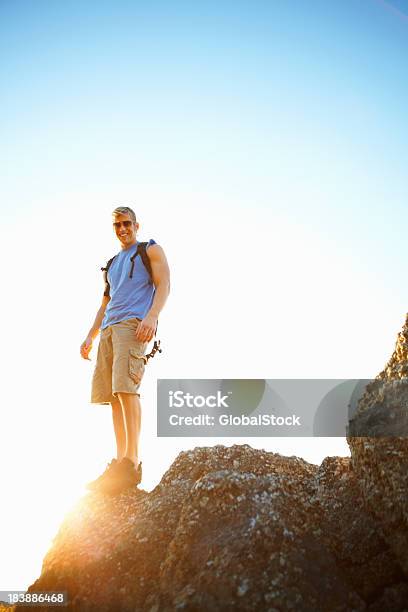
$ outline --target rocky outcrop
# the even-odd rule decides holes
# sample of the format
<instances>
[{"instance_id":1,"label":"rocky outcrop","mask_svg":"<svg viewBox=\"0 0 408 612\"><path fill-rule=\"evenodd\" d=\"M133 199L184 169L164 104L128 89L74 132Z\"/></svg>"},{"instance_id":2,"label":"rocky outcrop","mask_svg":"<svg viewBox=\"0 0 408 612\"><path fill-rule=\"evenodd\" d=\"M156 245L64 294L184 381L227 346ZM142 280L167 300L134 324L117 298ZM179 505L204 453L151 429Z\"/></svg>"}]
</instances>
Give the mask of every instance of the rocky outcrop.
<instances>
[{"instance_id":1,"label":"rocky outcrop","mask_svg":"<svg viewBox=\"0 0 408 612\"><path fill-rule=\"evenodd\" d=\"M395 419L403 418L404 378L408 348L408 328L406 324L398 338L395 352L384 371L368 387L360 402L348 438L352 458L328 457L318 467L303 460L242 446L199 448L181 453L152 492L136 490L111 498L92 493L81 499L66 517L44 561L41 575L29 591L68 591L70 611L113 611L169 612L174 610L197 611L326 611L408 612L408 552L407 505L408 449L405 436L379 436L378 421L374 421L375 433L370 436L353 435L352 428L367 427L369 414L377 411L385 422L390 422L389 410L394 410Z\"/></svg>"},{"instance_id":2,"label":"rocky outcrop","mask_svg":"<svg viewBox=\"0 0 408 612\"><path fill-rule=\"evenodd\" d=\"M395 349L385 368L367 388L366 392L360 401L357 413L350 427L348 440L352 457L352 467L358 479L366 506L379 523L386 540L406 575L408 574L408 386L408 316L405 324L398 335Z\"/></svg>"},{"instance_id":3,"label":"rocky outcrop","mask_svg":"<svg viewBox=\"0 0 408 612\"><path fill-rule=\"evenodd\" d=\"M330 610L363 609L362 602L338 570L332 551L324 545L321 536L321 511L316 495L316 468L296 459L284 458L245 447L221 448L212 452L212 462L230 465L224 469L207 472L194 484L185 500L175 535L168 549L160 574L160 595L153 598L157 610L172 610L176 607L189 610L212 610L313 609ZM236 468L231 455L235 455ZM193 452L190 459L196 460Z\"/></svg>"},{"instance_id":4,"label":"rocky outcrop","mask_svg":"<svg viewBox=\"0 0 408 612\"><path fill-rule=\"evenodd\" d=\"M322 510L321 528L323 541L333 552L338 566L346 577L348 582L364 601L368 603L376 601L388 587L404 582L404 575L392 552L382 536L379 522L366 510L360 487L359 480L354 472L349 458L337 457L328 457L323 461L317 474L318 500Z\"/></svg>"},{"instance_id":5,"label":"rocky outcrop","mask_svg":"<svg viewBox=\"0 0 408 612\"><path fill-rule=\"evenodd\" d=\"M203 448L181 453L153 492L133 491L111 498L89 493L66 517L44 561L40 578L30 587L31 591L68 590L71 610L126 611L215 610L369 610L380 601L394 601L406 586L406 579L400 565L381 533L380 523L365 509L357 478L348 458L328 457L319 468L297 458L257 450L244 446ZM395 610L404 610L396 604Z\"/></svg>"}]
</instances>

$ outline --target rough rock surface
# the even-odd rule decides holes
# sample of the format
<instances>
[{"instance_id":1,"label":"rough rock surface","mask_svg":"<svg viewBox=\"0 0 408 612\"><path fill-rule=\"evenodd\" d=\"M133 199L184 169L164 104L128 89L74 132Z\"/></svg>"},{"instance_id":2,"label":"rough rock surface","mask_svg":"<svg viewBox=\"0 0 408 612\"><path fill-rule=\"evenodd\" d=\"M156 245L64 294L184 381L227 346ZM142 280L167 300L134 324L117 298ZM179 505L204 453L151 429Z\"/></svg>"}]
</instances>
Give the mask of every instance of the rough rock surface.
<instances>
[{"instance_id":1,"label":"rough rock surface","mask_svg":"<svg viewBox=\"0 0 408 612\"><path fill-rule=\"evenodd\" d=\"M67 516L44 560L41 577L30 587L30 591L68 590L70 604L68 610L133 610L154 612L176 610L298 610L323 611L370 610L375 603L393 602L394 610L402 611L407 579L386 542L374 517L365 510L357 479L348 458L328 457L319 468L295 457L286 457L245 446L197 448L189 452L182 452L152 492L134 491L112 498L89 493Z\"/></svg>"},{"instance_id":2,"label":"rough rock surface","mask_svg":"<svg viewBox=\"0 0 408 612\"><path fill-rule=\"evenodd\" d=\"M385 368L367 388L366 392L360 401L354 424L350 427L348 441L351 451L353 469L358 478L366 506L381 525L383 535L397 559L404 572L408 575L408 428L408 316L405 323L397 338L395 349Z\"/></svg>"},{"instance_id":3,"label":"rough rock surface","mask_svg":"<svg viewBox=\"0 0 408 612\"><path fill-rule=\"evenodd\" d=\"M404 436L381 437L374 418L372 436L348 436L352 458L328 457L318 467L296 457L288 457L244 446L199 448L181 453L152 492L136 490L111 498L92 493L82 498L66 517L44 561L41 575L29 591L68 591L70 611L112 611L169 612L174 610L197 611L270 611L333 612L337 611L408 612L408 534L407 523L408 447ZM385 369L369 387L360 402L353 426L359 428L359 417L367 428L367 414L373 410L384 417L382 422L390 424L389 411L394 409L395 419L403 419L408 350L408 324L398 336L396 349Z\"/></svg>"},{"instance_id":4,"label":"rough rock surface","mask_svg":"<svg viewBox=\"0 0 408 612\"><path fill-rule=\"evenodd\" d=\"M327 457L322 463L317 474L318 499L323 511L321 523L322 535L325 543L334 553L339 568L344 572L348 581L365 602L372 602L377 600L386 588L399 581L404 582L404 575L389 548L385 546L378 523L365 509L358 478L352 469L350 458L342 457Z\"/></svg>"}]
</instances>

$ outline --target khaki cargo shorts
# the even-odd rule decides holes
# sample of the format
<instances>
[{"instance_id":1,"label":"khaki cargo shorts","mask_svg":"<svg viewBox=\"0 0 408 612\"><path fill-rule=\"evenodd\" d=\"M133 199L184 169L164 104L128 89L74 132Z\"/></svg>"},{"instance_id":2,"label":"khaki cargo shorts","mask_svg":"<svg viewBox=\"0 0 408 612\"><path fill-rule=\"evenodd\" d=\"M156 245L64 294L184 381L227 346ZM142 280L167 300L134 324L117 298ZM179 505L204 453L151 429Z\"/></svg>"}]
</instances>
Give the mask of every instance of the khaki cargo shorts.
<instances>
[{"instance_id":1,"label":"khaki cargo shorts","mask_svg":"<svg viewBox=\"0 0 408 612\"><path fill-rule=\"evenodd\" d=\"M91 403L108 404L117 399L116 394L120 392L130 393L139 395L138 391L144 373L145 365L144 359L147 343L138 341L135 334L140 319L133 318L111 325L101 331L96 364L92 380Z\"/></svg>"}]
</instances>

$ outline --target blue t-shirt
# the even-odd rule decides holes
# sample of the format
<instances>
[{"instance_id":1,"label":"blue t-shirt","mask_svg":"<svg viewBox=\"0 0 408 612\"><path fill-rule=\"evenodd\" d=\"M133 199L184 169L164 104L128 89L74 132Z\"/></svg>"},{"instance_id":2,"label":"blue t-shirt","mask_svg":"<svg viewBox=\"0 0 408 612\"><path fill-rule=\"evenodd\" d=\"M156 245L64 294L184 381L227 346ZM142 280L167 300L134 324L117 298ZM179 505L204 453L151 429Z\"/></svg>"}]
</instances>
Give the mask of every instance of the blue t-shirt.
<instances>
[{"instance_id":1,"label":"blue t-shirt","mask_svg":"<svg viewBox=\"0 0 408 612\"><path fill-rule=\"evenodd\" d=\"M132 278L130 278L130 274L132 263L129 259L136 253L138 241L126 249L122 249L114 258L108 270L109 294L111 299L107 305L101 327L103 329L110 325L132 318L136 318L143 319L146 315L151 307L154 298L155 288L143 263L140 255L135 257ZM152 239L146 244L146 252L151 245L157 243Z\"/></svg>"}]
</instances>

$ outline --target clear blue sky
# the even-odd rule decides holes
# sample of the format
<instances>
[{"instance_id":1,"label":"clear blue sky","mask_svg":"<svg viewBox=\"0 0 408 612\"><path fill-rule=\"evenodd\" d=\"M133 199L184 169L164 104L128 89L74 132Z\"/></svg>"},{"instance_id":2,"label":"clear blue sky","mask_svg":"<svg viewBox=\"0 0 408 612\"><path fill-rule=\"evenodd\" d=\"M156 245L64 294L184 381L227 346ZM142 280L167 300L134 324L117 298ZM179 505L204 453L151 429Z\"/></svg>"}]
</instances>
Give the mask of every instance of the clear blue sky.
<instances>
[{"instance_id":1,"label":"clear blue sky","mask_svg":"<svg viewBox=\"0 0 408 612\"><path fill-rule=\"evenodd\" d=\"M294 219L333 234L351 247L380 254L394 272L402 253L406 216L407 121L406 114L408 91L406 73L408 16L408 3L377 0L238 2L37 2L4 0L0 6L0 47L2 87L2 166L6 173L2 188L9 216L17 206L28 211L50 194L57 202L61 193L89 189L91 185L132 181L197 191L209 185L236 200L234 207L246 211L266 207L276 213L289 207Z\"/></svg>"},{"instance_id":2,"label":"clear blue sky","mask_svg":"<svg viewBox=\"0 0 408 612\"><path fill-rule=\"evenodd\" d=\"M354 217L360 230L363 216L370 229L376 225L383 198L402 216L406 190L403 172L407 165L407 21L386 3L377 0L238 2L32 2L20 0L0 3L0 19L3 137L8 179L5 187L17 198L45 183L53 193L66 181L82 185L98 181L110 171L121 178L131 171L134 178L197 183L208 180L263 194L265 182L305 182L307 189L328 193L335 181L339 202L297 204L296 214L315 221L323 215L332 215L346 226ZM404 1L391 5L403 9ZM357 201L364 211L356 210Z\"/></svg>"},{"instance_id":3,"label":"clear blue sky","mask_svg":"<svg viewBox=\"0 0 408 612\"><path fill-rule=\"evenodd\" d=\"M46 547L70 504L111 457L112 435L109 414L89 405L90 363L79 360L79 347L94 318L103 290L99 267L118 250L110 225L110 211L119 204L133 205L141 221L142 239L153 237L166 249L172 269L172 294L159 323L166 351L146 374L142 445L147 487L154 485L187 440L156 440L153 398L156 378L364 378L376 375L388 358L405 315L408 298L406 257L408 138L408 2L401 0L304 0L169 2L3 0L0 4L0 77L2 81L0 159L2 174L0 192L4 222L0 230L3 298L1 302L4 381L0 429L11 433L3 440L0 460L12 465L4 486L12 499L2 540L14 556L5 558L1 588L25 588L38 574ZM250 439L252 444L319 463L326 454L348 454L344 439ZM26 521L26 496L32 500L32 524ZM210 443L196 438L190 445Z\"/></svg>"}]
</instances>

